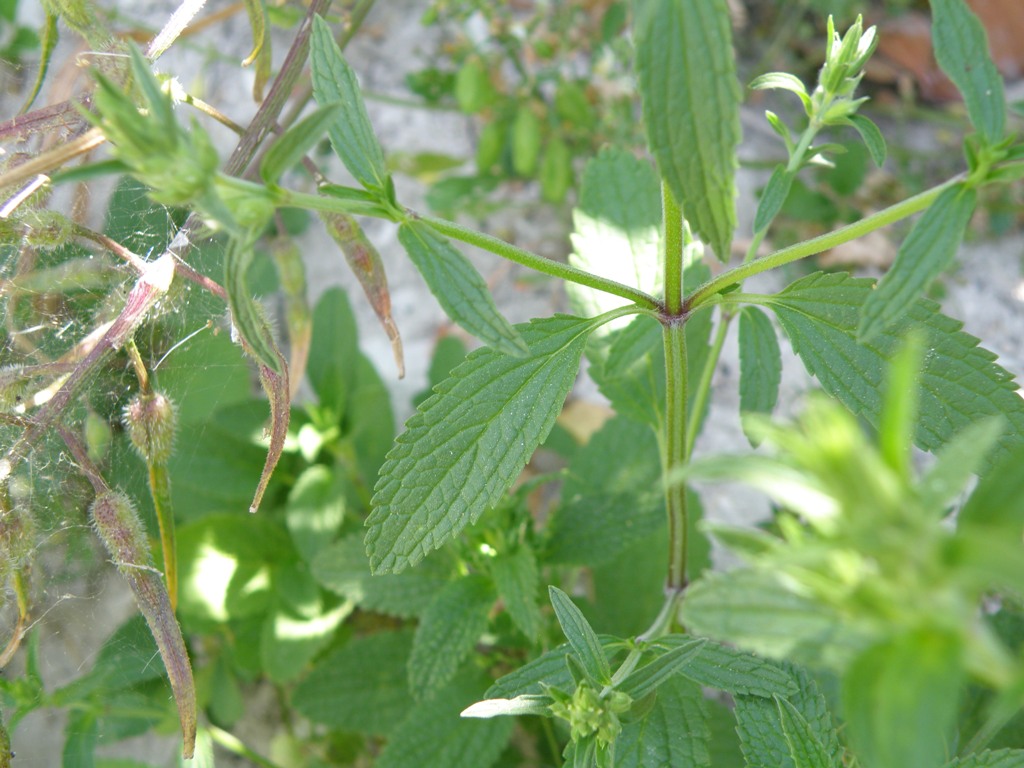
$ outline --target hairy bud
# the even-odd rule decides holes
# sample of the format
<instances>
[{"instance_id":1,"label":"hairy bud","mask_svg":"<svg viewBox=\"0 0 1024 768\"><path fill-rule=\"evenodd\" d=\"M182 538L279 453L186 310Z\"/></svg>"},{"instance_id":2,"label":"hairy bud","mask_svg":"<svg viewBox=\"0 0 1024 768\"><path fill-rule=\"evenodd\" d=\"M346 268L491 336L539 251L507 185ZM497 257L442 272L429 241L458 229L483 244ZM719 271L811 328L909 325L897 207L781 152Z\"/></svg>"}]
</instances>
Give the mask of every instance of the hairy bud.
<instances>
[{"instance_id":1,"label":"hairy bud","mask_svg":"<svg viewBox=\"0 0 1024 768\"><path fill-rule=\"evenodd\" d=\"M159 392L150 394L139 394L130 401L124 409L123 420L133 445L141 457L149 463L164 463L170 458L176 426L176 412L173 402L166 396Z\"/></svg>"}]
</instances>

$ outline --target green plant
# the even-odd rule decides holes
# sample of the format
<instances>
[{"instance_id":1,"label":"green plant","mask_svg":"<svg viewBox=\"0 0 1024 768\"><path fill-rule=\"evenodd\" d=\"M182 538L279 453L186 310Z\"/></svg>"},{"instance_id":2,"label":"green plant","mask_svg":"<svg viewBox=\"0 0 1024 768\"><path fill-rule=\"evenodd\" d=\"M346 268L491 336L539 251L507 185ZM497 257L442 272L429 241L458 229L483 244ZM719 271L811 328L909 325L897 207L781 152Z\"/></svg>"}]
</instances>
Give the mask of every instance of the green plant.
<instances>
[{"instance_id":1,"label":"green plant","mask_svg":"<svg viewBox=\"0 0 1024 768\"><path fill-rule=\"evenodd\" d=\"M966 172L838 230L755 257L800 172L835 151L827 132L853 128L877 164L887 152L882 132L860 113L856 91L876 34L859 20L840 36L829 22L825 61L813 90L783 72L759 77L752 86L793 92L807 120L796 127L768 115L787 152L759 200L751 245L741 264L711 273L732 251L739 100L727 8L715 0L637 0L632 23L645 132L656 165L618 148L603 149L584 169L569 264L543 258L486 234L402 207L349 63L314 1L256 122L269 127L308 52L316 110L270 141L252 179L238 176L255 151L222 169L201 126L180 127L167 93L138 49L127 47L124 66L99 73L89 120L109 143L139 217L138 182L154 201L190 211L173 242L162 227L152 261L134 255L113 226L126 201L115 197L106 233L93 233L40 206L29 186L6 205L11 233L55 261L14 275L5 294L12 323L35 318L21 290L64 275L88 277L81 260L60 251L76 238L98 243L139 272L120 294L105 283L75 311L93 315L100 331L79 356L32 364L35 347L4 372L3 517L14 531L33 529L26 510L45 493L83 496L67 477L26 471L60 439L95 490L94 525L136 594L143 616L111 637L90 673L56 693L43 690L29 639L27 675L2 687L14 720L37 705L72 707L64 764L87 764L97 740L168 725L162 674L145 660L156 648L170 674L186 749L206 761L211 740L265 766L346 764L470 766L565 763L576 766L721 765L894 768L1024 765L1018 713L1024 703L1020 553L1024 406L1010 374L921 293L951 262L982 188L1020 179L1022 150L1007 132L1003 92L979 24L962 0L933 0L940 65L963 92L974 132L965 139ZM346 298L332 291L310 313L282 209L317 211L353 267L402 359L381 261L353 216L374 216L397 223L399 241L450 318L487 345L466 356L446 343L435 357L432 388L394 443L386 390L359 350ZM745 292L743 281L920 213L889 273L879 282L817 271L770 295ZM574 312L512 326L452 240L465 242L565 282ZM741 399L749 438L774 454L693 460L726 334L738 318ZM222 335L200 334L191 349L225 368L182 361L168 373L155 371L181 340L167 327L181 277L203 289L203 299L182 303L192 324L228 305L234 337L256 364L271 412L244 388L245 366ZM766 530L701 526L701 498L689 482L736 477L764 488L780 506ZM583 446L555 425L583 355L617 413ZM813 401L794 426L771 426L782 364L768 309L829 400ZM277 690L283 722L268 758L226 732L244 713L242 685L259 681ZM251 289L267 251L287 300L288 361ZM89 428L100 373L134 379L138 400L107 406L99 427L126 420L129 437ZM325 133L359 187L331 184L306 156ZM727 573L710 572L707 531L744 555L749 565ZM155 571L130 499L151 505L165 570ZM540 447L563 456L565 471L524 477L523 469ZM315 194L282 186L283 173L301 162L319 182ZM5 538L5 560L20 598L26 553ZM289 399L304 369L317 401L291 413ZM188 250L184 242L200 225L221 234L220 245ZM930 470L912 470L911 444L936 454ZM182 450L164 451L174 402ZM66 172L65 181L112 169L102 164ZM558 502L546 505L534 492L556 483ZM958 502L973 473L982 478L965 503ZM191 393L228 390L228 404ZM14 167L5 182L30 178ZM36 381L52 381L45 401Z\"/></svg>"},{"instance_id":2,"label":"green plant","mask_svg":"<svg viewBox=\"0 0 1024 768\"><path fill-rule=\"evenodd\" d=\"M470 0L438 0L424 13L423 24L457 30L436 55L436 61L407 78L410 88L432 105L453 105L474 119L479 128L475 157L475 173L468 175L445 174L429 191L427 201L437 213L450 217L456 210L484 210L497 204L483 196L510 179L537 180L542 200L560 204L575 186L577 160L592 156L604 143L640 147L643 141L633 118L633 100L626 82L632 52L624 32L629 9L625 2L569 2L525 8Z\"/></svg>"}]
</instances>

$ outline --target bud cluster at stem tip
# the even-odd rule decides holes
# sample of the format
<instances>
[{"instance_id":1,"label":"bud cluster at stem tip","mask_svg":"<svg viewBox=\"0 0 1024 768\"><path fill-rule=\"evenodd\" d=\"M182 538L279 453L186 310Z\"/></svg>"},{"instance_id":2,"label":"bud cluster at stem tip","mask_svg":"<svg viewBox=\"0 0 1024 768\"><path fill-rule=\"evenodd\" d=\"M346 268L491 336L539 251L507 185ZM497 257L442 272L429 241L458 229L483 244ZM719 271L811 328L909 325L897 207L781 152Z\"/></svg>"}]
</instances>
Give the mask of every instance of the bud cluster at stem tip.
<instances>
[{"instance_id":1,"label":"bud cluster at stem tip","mask_svg":"<svg viewBox=\"0 0 1024 768\"><path fill-rule=\"evenodd\" d=\"M863 71L878 42L875 26L863 30L863 19L859 16L843 37L836 32L832 16L828 20L826 52L825 61L819 73L818 85L811 97L812 110L823 123L830 123L852 115L865 99L852 99L853 95L863 76Z\"/></svg>"}]
</instances>

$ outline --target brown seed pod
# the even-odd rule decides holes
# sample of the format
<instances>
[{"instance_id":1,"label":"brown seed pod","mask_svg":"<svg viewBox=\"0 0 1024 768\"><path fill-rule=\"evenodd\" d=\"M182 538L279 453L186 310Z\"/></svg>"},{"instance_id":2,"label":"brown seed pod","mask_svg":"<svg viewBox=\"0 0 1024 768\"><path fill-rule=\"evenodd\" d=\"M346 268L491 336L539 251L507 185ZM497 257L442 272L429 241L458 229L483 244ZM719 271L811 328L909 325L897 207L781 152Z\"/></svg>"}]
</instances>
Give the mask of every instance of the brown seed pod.
<instances>
[{"instance_id":1,"label":"brown seed pod","mask_svg":"<svg viewBox=\"0 0 1024 768\"><path fill-rule=\"evenodd\" d=\"M175 618L161 574L153 567L149 547L141 521L132 502L124 493L108 490L97 496L92 505L91 514L95 529L119 570L128 582L134 594L138 605L150 628L165 665L178 708L184 741L183 756L189 758L193 755L196 731L196 697L192 671L179 626Z\"/></svg>"}]
</instances>

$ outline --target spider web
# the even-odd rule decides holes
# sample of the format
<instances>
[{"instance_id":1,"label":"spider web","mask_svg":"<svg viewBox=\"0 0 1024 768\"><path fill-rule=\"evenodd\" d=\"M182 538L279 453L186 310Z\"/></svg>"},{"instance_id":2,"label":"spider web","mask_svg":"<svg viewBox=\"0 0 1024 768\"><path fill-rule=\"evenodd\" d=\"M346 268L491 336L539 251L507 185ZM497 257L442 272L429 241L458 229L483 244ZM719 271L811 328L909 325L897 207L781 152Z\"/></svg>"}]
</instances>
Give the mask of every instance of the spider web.
<instances>
[{"instance_id":1,"label":"spider web","mask_svg":"<svg viewBox=\"0 0 1024 768\"><path fill-rule=\"evenodd\" d=\"M35 653L44 691L49 692L94 673L108 657L131 658L141 678L164 673L148 630L126 634L120 625L138 612L131 594L91 530L87 509L94 493L56 431L51 429L14 468L7 487L12 513L32 519L31 543L19 541L27 564L29 611L21 646L7 670L7 681L27 680L28 646L39 643ZM4 373L4 410L9 417L27 419L39 412L85 351L88 340L117 316L138 276L124 260L83 236L52 244L44 227L63 220L44 210L21 209L22 237L0 243L0 303L3 319L0 360ZM238 419L232 408L247 415L251 428L238 441L258 456L267 406L256 398L252 370L230 338L223 302L201 287L178 278L133 336L154 388L168 394L177 405L179 435L171 462L172 486L184 469L182 508L196 510L197 487L187 481L187 468L208 465L210 446L222 440L223 420ZM141 388L124 349L108 353L58 420L81 439L109 485L127 492L139 508L151 540L156 540L157 527L149 493L147 466L131 449L121 419L126 402ZM139 183L125 177L113 190L100 228L103 234L146 261L155 260L171 241L185 215L152 203ZM39 728L73 737L76 723L54 723L64 717L49 709L31 713L13 734L19 765L52 765L52 745L17 738ZM220 247L210 240L190 249L187 258L196 270L217 280L220 273ZM0 648L16 633L19 613L10 582L0 617ZM19 438L21 427L10 420L0 422L0 445L5 451ZM5 721L19 699L6 695ZM136 616L126 627L136 627L142 619Z\"/></svg>"}]
</instances>

